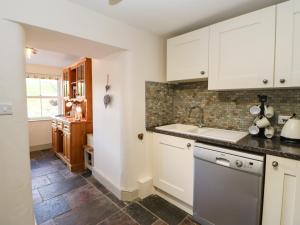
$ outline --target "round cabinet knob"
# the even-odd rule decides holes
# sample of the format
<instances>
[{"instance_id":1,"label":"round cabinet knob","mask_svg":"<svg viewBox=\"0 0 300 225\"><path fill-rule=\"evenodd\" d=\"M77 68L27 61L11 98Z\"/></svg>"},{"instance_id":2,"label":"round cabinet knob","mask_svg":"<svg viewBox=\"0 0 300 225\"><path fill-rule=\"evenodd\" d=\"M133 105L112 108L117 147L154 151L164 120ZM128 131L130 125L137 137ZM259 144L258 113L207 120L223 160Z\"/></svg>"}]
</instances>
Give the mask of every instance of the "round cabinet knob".
<instances>
[{"instance_id":1,"label":"round cabinet knob","mask_svg":"<svg viewBox=\"0 0 300 225\"><path fill-rule=\"evenodd\" d=\"M205 74L205 71L201 71L200 74L203 75Z\"/></svg>"},{"instance_id":2,"label":"round cabinet knob","mask_svg":"<svg viewBox=\"0 0 300 225\"><path fill-rule=\"evenodd\" d=\"M273 167L276 168L278 167L279 163L277 161L273 161L272 164Z\"/></svg>"},{"instance_id":3,"label":"round cabinet knob","mask_svg":"<svg viewBox=\"0 0 300 225\"><path fill-rule=\"evenodd\" d=\"M266 80L265 78L263 81L264 84L267 84L268 82L267 78Z\"/></svg>"},{"instance_id":4,"label":"round cabinet knob","mask_svg":"<svg viewBox=\"0 0 300 225\"><path fill-rule=\"evenodd\" d=\"M239 160L236 161L236 166L240 168L241 167L243 166L243 162Z\"/></svg>"},{"instance_id":5,"label":"round cabinet knob","mask_svg":"<svg viewBox=\"0 0 300 225\"><path fill-rule=\"evenodd\" d=\"M280 83L282 84L285 83L286 80L284 79L280 79Z\"/></svg>"},{"instance_id":6,"label":"round cabinet knob","mask_svg":"<svg viewBox=\"0 0 300 225\"><path fill-rule=\"evenodd\" d=\"M188 142L187 147L190 148L191 146L190 142L189 144Z\"/></svg>"}]
</instances>

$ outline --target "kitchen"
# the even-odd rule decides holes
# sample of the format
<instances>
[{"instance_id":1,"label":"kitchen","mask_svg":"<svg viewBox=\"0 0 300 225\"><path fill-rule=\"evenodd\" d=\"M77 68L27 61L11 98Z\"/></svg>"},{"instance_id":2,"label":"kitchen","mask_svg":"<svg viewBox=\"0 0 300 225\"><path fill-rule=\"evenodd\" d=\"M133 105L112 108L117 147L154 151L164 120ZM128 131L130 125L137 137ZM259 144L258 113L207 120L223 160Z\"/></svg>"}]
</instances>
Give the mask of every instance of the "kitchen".
<instances>
[{"instance_id":1,"label":"kitchen","mask_svg":"<svg viewBox=\"0 0 300 225\"><path fill-rule=\"evenodd\" d=\"M230 225L247 224L299 224L300 218L296 212L299 204L299 156L300 124L297 118L299 111L299 93L295 88L299 87L299 46L298 41L299 30L296 24L298 2L289 1L199 29L167 40L167 83L146 82L146 123L147 131L152 133L154 161L153 185L160 196L170 200L169 195L175 196L176 200L172 199L173 203L191 214L196 221L202 224Z\"/></svg>"},{"instance_id":2,"label":"kitchen","mask_svg":"<svg viewBox=\"0 0 300 225\"><path fill-rule=\"evenodd\" d=\"M175 0L171 7L155 0L150 3L121 0L96 1L68 0L39 1L29 0L23 3L13 0L2 6L0 26L3 31L0 55L7 63L0 68L0 121L2 125L0 147L3 151L1 159L3 183L0 202L10 202L0 207L0 223L11 225L27 224L56 225L115 224L166 225L272 225L277 224L300 225L299 208L300 145L299 66L300 47L299 18L300 5L298 0L226 1L211 1L203 0L185 3ZM38 143L28 132L28 117L26 113L25 78L19 74L24 74L24 50L27 46L72 54L79 50L81 57L64 66L57 82L61 82L60 113L52 118L47 128L51 132L50 143ZM40 121L29 121L37 128ZM53 16L46 16L49 11L54 12ZM7 163L7 158L15 158ZM15 144L10 140L13 135Z\"/></svg>"}]
</instances>

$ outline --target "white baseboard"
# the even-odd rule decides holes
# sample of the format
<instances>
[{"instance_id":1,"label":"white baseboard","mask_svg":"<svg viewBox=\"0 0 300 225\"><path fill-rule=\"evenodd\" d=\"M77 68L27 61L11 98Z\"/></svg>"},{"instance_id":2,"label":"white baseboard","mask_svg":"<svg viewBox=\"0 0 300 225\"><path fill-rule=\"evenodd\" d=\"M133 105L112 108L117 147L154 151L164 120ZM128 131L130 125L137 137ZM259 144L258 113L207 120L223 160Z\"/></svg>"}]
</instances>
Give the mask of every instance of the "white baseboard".
<instances>
[{"instance_id":1,"label":"white baseboard","mask_svg":"<svg viewBox=\"0 0 300 225\"><path fill-rule=\"evenodd\" d=\"M126 201L132 201L138 198L139 196L139 192L136 188L135 190L122 190L121 193L121 200Z\"/></svg>"},{"instance_id":2,"label":"white baseboard","mask_svg":"<svg viewBox=\"0 0 300 225\"><path fill-rule=\"evenodd\" d=\"M52 143L47 144L33 146L30 146L30 150L31 152L34 151L38 151L42 150L51 149L52 147Z\"/></svg>"},{"instance_id":3,"label":"white baseboard","mask_svg":"<svg viewBox=\"0 0 300 225\"><path fill-rule=\"evenodd\" d=\"M133 190L126 190L119 187L115 184L108 178L101 173L100 171L93 168L92 173L95 178L102 184L111 192L115 195L115 196L124 201L131 201L136 199L137 197L138 199L138 191L137 189Z\"/></svg>"},{"instance_id":4,"label":"white baseboard","mask_svg":"<svg viewBox=\"0 0 300 225\"><path fill-rule=\"evenodd\" d=\"M121 199L121 189L109 179L103 175L104 174L94 168L93 167L92 173L95 178L102 184L111 192L115 195L120 199Z\"/></svg>"}]
</instances>

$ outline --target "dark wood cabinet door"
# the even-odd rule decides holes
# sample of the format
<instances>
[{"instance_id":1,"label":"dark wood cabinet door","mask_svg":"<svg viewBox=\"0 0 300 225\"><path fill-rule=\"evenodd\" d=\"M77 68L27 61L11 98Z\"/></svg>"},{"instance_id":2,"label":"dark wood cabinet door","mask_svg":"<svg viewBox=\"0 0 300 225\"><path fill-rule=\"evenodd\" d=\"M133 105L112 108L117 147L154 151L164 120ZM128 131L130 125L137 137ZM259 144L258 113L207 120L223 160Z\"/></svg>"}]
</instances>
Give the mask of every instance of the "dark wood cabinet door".
<instances>
[{"instance_id":1,"label":"dark wood cabinet door","mask_svg":"<svg viewBox=\"0 0 300 225\"><path fill-rule=\"evenodd\" d=\"M71 133L67 132L64 132L63 141L63 152L65 159L69 162L70 162L71 146Z\"/></svg>"},{"instance_id":2,"label":"dark wood cabinet door","mask_svg":"<svg viewBox=\"0 0 300 225\"><path fill-rule=\"evenodd\" d=\"M52 148L54 152L57 152L58 151L57 142L57 128L53 128L52 126Z\"/></svg>"}]
</instances>

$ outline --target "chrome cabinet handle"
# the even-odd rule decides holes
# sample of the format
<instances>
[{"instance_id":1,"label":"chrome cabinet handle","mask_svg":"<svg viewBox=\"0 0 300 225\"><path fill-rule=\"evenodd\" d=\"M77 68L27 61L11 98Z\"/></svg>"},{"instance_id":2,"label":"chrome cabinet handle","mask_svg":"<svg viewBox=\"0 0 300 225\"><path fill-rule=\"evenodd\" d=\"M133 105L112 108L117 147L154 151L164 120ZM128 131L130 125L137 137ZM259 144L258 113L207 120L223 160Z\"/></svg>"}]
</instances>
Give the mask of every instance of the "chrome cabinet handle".
<instances>
[{"instance_id":1,"label":"chrome cabinet handle","mask_svg":"<svg viewBox=\"0 0 300 225\"><path fill-rule=\"evenodd\" d=\"M187 145L187 148L190 148L191 146L191 144L189 142Z\"/></svg>"},{"instance_id":2,"label":"chrome cabinet handle","mask_svg":"<svg viewBox=\"0 0 300 225\"><path fill-rule=\"evenodd\" d=\"M203 75L205 74L205 71L201 71L200 74Z\"/></svg>"},{"instance_id":3,"label":"chrome cabinet handle","mask_svg":"<svg viewBox=\"0 0 300 225\"><path fill-rule=\"evenodd\" d=\"M268 82L267 78L266 80L265 78L263 81L264 84L267 84Z\"/></svg>"},{"instance_id":4,"label":"chrome cabinet handle","mask_svg":"<svg viewBox=\"0 0 300 225\"><path fill-rule=\"evenodd\" d=\"M286 80L284 79L280 79L280 83L283 83L281 84L285 83Z\"/></svg>"},{"instance_id":5,"label":"chrome cabinet handle","mask_svg":"<svg viewBox=\"0 0 300 225\"><path fill-rule=\"evenodd\" d=\"M273 168L277 168L279 165L280 164L276 161L273 161L272 164Z\"/></svg>"}]
</instances>

